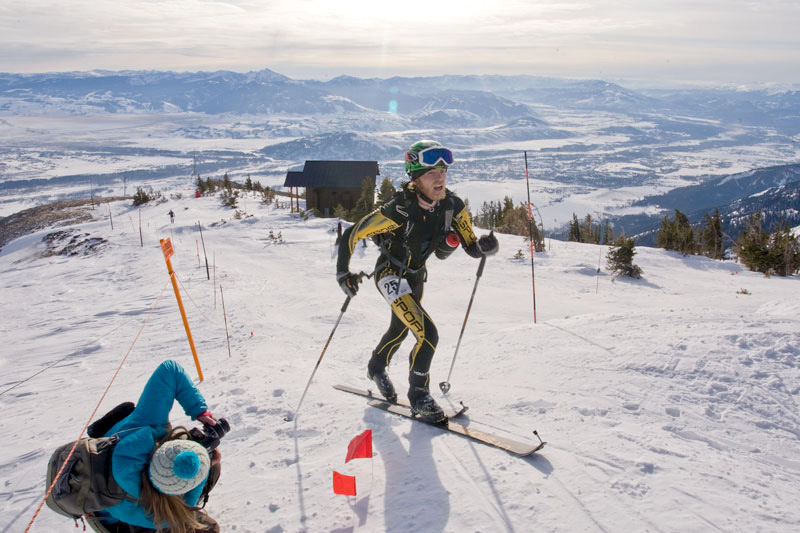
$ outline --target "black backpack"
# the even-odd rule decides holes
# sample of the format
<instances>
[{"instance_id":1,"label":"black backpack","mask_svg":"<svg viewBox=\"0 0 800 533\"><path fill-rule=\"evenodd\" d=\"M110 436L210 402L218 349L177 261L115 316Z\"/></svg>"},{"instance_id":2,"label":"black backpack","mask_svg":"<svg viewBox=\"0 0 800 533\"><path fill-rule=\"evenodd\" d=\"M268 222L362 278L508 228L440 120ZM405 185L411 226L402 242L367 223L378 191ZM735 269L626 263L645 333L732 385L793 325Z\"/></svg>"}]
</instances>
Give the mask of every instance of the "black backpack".
<instances>
[{"instance_id":1,"label":"black backpack","mask_svg":"<svg viewBox=\"0 0 800 533\"><path fill-rule=\"evenodd\" d=\"M105 437L95 437L102 435L117 422L133 411L133 404L128 402L117 407L89 427L87 437L81 438L63 469L46 501L49 508L62 515L76 519L116 505L126 499L133 500L113 479L111 461L114 448L119 441L119 436ZM49 460L47 472L47 487L49 488L73 447L74 440L57 448Z\"/></svg>"},{"instance_id":2,"label":"black backpack","mask_svg":"<svg viewBox=\"0 0 800 533\"><path fill-rule=\"evenodd\" d=\"M54 511L65 516L76 519L116 505L126 499L133 499L114 481L111 469L111 459L114 448L119 441L118 436L99 438L84 437L79 442L46 500L47 505ZM69 442L56 449L48 464L47 477L47 486L49 487L71 450L74 442Z\"/></svg>"}]
</instances>

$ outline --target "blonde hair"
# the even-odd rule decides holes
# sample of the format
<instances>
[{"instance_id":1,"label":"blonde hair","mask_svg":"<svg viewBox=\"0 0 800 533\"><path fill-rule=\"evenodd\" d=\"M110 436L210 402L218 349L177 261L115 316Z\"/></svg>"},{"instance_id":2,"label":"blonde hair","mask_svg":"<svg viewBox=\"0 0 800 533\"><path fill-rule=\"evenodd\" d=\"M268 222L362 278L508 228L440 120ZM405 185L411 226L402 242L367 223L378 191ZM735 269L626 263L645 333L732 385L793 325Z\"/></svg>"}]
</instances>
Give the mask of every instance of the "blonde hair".
<instances>
[{"instance_id":1,"label":"blonde hair","mask_svg":"<svg viewBox=\"0 0 800 533\"><path fill-rule=\"evenodd\" d=\"M167 531L177 533L191 533L197 529L202 530L205 526L196 519L195 509L186 504L183 495L166 495L157 490L152 484L149 478L148 469L143 469L140 496L138 501L155 525L157 531L162 531L164 522L167 523ZM154 450L165 442L180 439L189 439L189 434L187 429L183 427L176 427L162 440L156 443Z\"/></svg>"}]
</instances>

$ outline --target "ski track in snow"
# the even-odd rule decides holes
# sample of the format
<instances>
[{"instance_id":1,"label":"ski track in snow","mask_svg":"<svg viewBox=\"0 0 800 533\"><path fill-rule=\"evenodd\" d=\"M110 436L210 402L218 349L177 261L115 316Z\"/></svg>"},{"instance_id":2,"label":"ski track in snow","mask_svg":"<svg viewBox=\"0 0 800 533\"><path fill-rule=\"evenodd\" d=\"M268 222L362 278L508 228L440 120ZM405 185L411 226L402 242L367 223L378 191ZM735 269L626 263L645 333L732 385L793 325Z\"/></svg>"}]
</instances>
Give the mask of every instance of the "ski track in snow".
<instances>
[{"instance_id":1,"label":"ski track in snow","mask_svg":"<svg viewBox=\"0 0 800 533\"><path fill-rule=\"evenodd\" d=\"M389 310L368 281L343 316L295 421L282 421L295 408L345 299L334 282L333 220L303 219L249 198L247 209L256 216L239 221L214 198L191 198L142 208L144 249L127 219L138 215L127 203L113 203L115 230L105 220L79 225L80 230L110 242L98 256L40 257L45 230L10 243L0 255L0 277L4 306L0 388L6 445L0 455L0 532L23 530L43 496L46 462L54 447L77 436L146 318L147 324L98 413L124 400L134 400L157 363L173 357L197 376L156 237L172 235L176 253L173 262L205 377L199 386L215 415L228 417L233 430L222 440L223 474L207 508L227 532L461 531L653 531L795 531L800 529L800 434L799 305L789 296L797 292L798 278L765 278L735 265L639 247L635 262L644 268L643 281L614 279L604 271L597 278L596 259L605 247L553 241L536 259L538 323L532 321L530 260L512 260L521 238L500 234L501 253L489 260L477 292L446 398L435 386L447 376L478 263L460 252L443 262L431 258L424 304L439 328L440 342L432 368L432 388L444 407L466 402L470 424L535 443L534 428L549 445L526 459L367 406L365 400L332 389L337 382L368 388L365 363L389 321ZM349 439L372 428L374 457L343 464ZM349 499L331 494L333 470L356 476L359 495ZM211 275L224 290L231 354L226 346L221 294L207 278L196 221L201 220ZM44 508L32 531L68 531L73 523ZM410 336L389 369L399 391L404 391ZM355 252L351 269L371 272L377 251L371 243ZM177 406L172 414L173 425L192 424ZM266 237L271 229L287 241L279 245ZM168 225L168 210L176 212L176 224Z\"/></svg>"}]
</instances>

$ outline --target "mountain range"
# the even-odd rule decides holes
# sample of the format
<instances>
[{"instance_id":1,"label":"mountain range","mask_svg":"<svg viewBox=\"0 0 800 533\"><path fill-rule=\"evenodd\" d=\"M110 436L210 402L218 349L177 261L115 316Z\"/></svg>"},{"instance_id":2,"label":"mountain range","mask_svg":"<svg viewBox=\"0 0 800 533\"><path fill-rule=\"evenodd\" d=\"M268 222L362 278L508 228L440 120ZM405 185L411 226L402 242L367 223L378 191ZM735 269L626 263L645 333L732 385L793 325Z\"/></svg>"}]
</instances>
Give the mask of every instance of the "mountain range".
<instances>
[{"instance_id":1,"label":"mountain range","mask_svg":"<svg viewBox=\"0 0 800 533\"><path fill-rule=\"evenodd\" d=\"M532 76L456 76L372 78L368 79L342 76L326 81L293 79L268 69L245 73L223 71L209 72L105 71L35 74L0 73L0 114L26 110L71 109L74 113L198 112L210 114L340 114L381 111L417 119L426 124L458 126L497 124L536 114L532 106L555 106L565 108L647 113L690 112L709 118L777 128L781 131L800 132L800 91L786 91L715 89L652 90L636 91L602 80L573 80Z\"/></svg>"},{"instance_id":2,"label":"mountain range","mask_svg":"<svg viewBox=\"0 0 800 533\"><path fill-rule=\"evenodd\" d=\"M800 163L763 168L729 175L710 178L697 185L676 188L662 195L646 197L632 205L642 207L655 207L666 212L672 219L676 209L684 213L692 224L699 224L704 220L704 216L718 210L723 220L723 231L735 237L741 230L749 217L758 212L762 213L762 224L767 231L778 225L800 226ZM633 215L612 218L616 225L630 235L636 235L638 243L648 246L654 245L655 237L662 215Z\"/></svg>"}]
</instances>

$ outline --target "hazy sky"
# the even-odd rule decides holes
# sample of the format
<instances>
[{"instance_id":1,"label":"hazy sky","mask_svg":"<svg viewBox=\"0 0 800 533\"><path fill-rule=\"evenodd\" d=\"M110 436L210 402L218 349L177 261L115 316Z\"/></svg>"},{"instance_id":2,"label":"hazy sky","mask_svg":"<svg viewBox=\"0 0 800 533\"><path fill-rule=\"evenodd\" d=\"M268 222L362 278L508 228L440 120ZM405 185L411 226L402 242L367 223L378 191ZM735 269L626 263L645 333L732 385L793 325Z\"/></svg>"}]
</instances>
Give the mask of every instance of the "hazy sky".
<instances>
[{"instance_id":1,"label":"hazy sky","mask_svg":"<svg viewBox=\"0 0 800 533\"><path fill-rule=\"evenodd\" d=\"M343 74L365 77L389 77L395 75L477 74L524 74L590 78L749 83L755 82L800 83L800 0L564 0L556 1L480 0L395 1L379 0L114 0L74 0L55 2L40 0L1 0L0 5L0 71L24 73L100 69L116 70L137 69L192 71L225 69L243 72L268 68L295 78L326 78Z\"/></svg>"}]
</instances>

